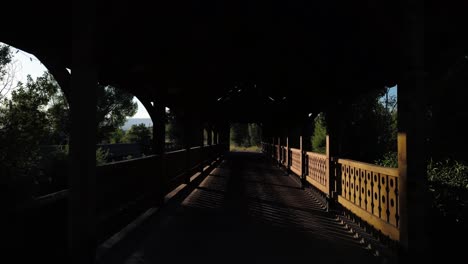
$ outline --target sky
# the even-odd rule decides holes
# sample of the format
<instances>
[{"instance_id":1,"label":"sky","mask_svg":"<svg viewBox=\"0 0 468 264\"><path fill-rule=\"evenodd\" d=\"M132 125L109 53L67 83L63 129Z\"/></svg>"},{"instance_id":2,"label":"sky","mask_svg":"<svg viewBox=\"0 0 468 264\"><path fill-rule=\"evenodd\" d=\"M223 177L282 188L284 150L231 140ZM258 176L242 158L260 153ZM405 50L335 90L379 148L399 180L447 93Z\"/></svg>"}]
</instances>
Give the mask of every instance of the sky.
<instances>
[{"instance_id":1,"label":"sky","mask_svg":"<svg viewBox=\"0 0 468 264\"><path fill-rule=\"evenodd\" d=\"M15 76L16 80L15 83L18 81L25 83L27 79L27 74L31 75L33 79L34 79L42 75L44 71L47 71L47 69L35 56L31 54L15 48L11 47L13 54L13 61L16 63L18 71ZM133 118L150 118L149 114L139 100L135 96L134 100L138 105L138 111Z\"/></svg>"}]
</instances>

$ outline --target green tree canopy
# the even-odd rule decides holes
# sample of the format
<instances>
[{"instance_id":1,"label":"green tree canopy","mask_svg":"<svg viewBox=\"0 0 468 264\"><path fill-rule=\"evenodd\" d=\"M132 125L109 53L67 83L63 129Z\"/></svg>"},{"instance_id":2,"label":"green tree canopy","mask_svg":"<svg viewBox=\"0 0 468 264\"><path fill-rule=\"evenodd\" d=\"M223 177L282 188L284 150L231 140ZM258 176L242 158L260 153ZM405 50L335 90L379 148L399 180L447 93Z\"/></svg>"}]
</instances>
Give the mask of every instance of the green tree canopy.
<instances>
[{"instance_id":1,"label":"green tree canopy","mask_svg":"<svg viewBox=\"0 0 468 264\"><path fill-rule=\"evenodd\" d=\"M326 139L327 131L326 126L325 117L323 113L319 113L315 118L314 121L314 130L312 138L312 150L315 152L321 153L325 153L326 151Z\"/></svg>"},{"instance_id":2,"label":"green tree canopy","mask_svg":"<svg viewBox=\"0 0 468 264\"><path fill-rule=\"evenodd\" d=\"M18 87L11 93L11 99L4 99L0 107L0 165L0 173L2 180L6 180L10 184L19 184L22 186L14 188L20 200L32 198L33 193L32 188L32 182L38 181L41 176L41 172L38 167L41 160L40 146L47 138L49 130L46 109L50 96L55 92L55 87L51 85L45 85L47 82L47 76L40 77L35 82L29 75L26 84L18 83Z\"/></svg>"},{"instance_id":3,"label":"green tree canopy","mask_svg":"<svg viewBox=\"0 0 468 264\"><path fill-rule=\"evenodd\" d=\"M254 123L233 123L230 130L231 136L231 141L234 145L243 147L260 146L261 144L261 132L262 134L261 128L258 124Z\"/></svg>"},{"instance_id":4,"label":"green tree canopy","mask_svg":"<svg viewBox=\"0 0 468 264\"><path fill-rule=\"evenodd\" d=\"M13 80L10 75L10 79L9 80L8 75L7 65L11 63L12 59L12 54L9 46L0 44L0 101L4 95L7 93L9 89L9 85Z\"/></svg>"},{"instance_id":5,"label":"green tree canopy","mask_svg":"<svg viewBox=\"0 0 468 264\"><path fill-rule=\"evenodd\" d=\"M126 133L124 141L130 143L150 144L150 143L152 132L149 127L148 127L143 123L136 125L132 125L132 127Z\"/></svg>"},{"instance_id":6,"label":"green tree canopy","mask_svg":"<svg viewBox=\"0 0 468 264\"><path fill-rule=\"evenodd\" d=\"M146 125L142 123L143 124L134 125L129 129L125 135L124 140L124 142L131 143L138 143L142 146L143 153L148 154L151 152L151 147L152 129L148 127L146 127Z\"/></svg>"},{"instance_id":7,"label":"green tree canopy","mask_svg":"<svg viewBox=\"0 0 468 264\"><path fill-rule=\"evenodd\" d=\"M11 62L12 58L10 47L6 45L0 44L0 81L1 81L6 73L5 70L6 65L7 65Z\"/></svg>"},{"instance_id":8,"label":"green tree canopy","mask_svg":"<svg viewBox=\"0 0 468 264\"><path fill-rule=\"evenodd\" d=\"M111 86L100 86L98 90L97 109L97 119L98 127L97 134L98 142L110 142L111 134L125 124L127 116L132 116L136 114L138 107L137 103L133 102L133 95L124 91Z\"/></svg>"}]
</instances>

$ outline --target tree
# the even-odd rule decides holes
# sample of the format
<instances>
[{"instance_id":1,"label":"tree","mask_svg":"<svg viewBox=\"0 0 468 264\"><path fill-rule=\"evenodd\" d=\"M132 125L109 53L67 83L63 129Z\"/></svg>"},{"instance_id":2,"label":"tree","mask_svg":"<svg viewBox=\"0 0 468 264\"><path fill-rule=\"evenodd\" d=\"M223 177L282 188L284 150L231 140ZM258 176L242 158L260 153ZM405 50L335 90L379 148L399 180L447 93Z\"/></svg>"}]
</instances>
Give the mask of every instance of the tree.
<instances>
[{"instance_id":1,"label":"tree","mask_svg":"<svg viewBox=\"0 0 468 264\"><path fill-rule=\"evenodd\" d=\"M62 170L66 167L66 157L69 151L63 151L57 156L54 152L44 154L44 145L64 145L68 144L70 119L68 105L64 96L61 92L59 86L50 74L46 73L34 80L28 75L26 85L20 82L11 94L11 98L3 98L0 102L0 175L0 180L6 184L19 186L12 188L14 194L23 199L31 198L37 191L39 182L53 181L50 171L57 171L57 157L61 156ZM118 91L114 88L106 87L100 95L98 109L101 120L98 126L98 133L100 132L99 127L103 130L122 125L127 114L132 116L136 111L137 104L133 103L131 95ZM50 170L50 166L55 169Z\"/></svg>"},{"instance_id":2,"label":"tree","mask_svg":"<svg viewBox=\"0 0 468 264\"><path fill-rule=\"evenodd\" d=\"M135 115L137 111L138 107L137 103L133 102L133 95L124 91L111 86L105 86L99 85L98 89L97 106L97 122L98 126L97 131L97 136L98 142L110 142L110 138L112 133L124 125L126 121L126 117Z\"/></svg>"},{"instance_id":3,"label":"tree","mask_svg":"<svg viewBox=\"0 0 468 264\"><path fill-rule=\"evenodd\" d=\"M182 146L183 144L182 139L183 141L183 126L182 124L177 117L177 116L173 111L169 110L170 111L166 111L166 127L165 125L166 133L166 142L171 142L174 148L178 148Z\"/></svg>"},{"instance_id":4,"label":"tree","mask_svg":"<svg viewBox=\"0 0 468 264\"><path fill-rule=\"evenodd\" d=\"M143 152L144 153L148 153L150 152L151 140L152 130L142 123L143 124L136 125L132 125L132 126L127 132L125 136L124 141L130 143L138 143L142 146Z\"/></svg>"},{"instance_id":5,"label":"tree","mask_svg":"<svg viewBox=\"0 0 468 264\"><path fill-rule=\"evenodd\" d=\"M312 150L319 153L325 153L326 149L326 139L327 131L326 126L325 117L323 113L320 113L315 117L314 122L314 130L312 138Z\"/></svg>"},{"instance_id":6,"label":"tree","mask_svg":"<svg viewBox=\"0 0 468 264\"><path fill-rule=\"evenodd\" d=\"M27 199L31 199L34 192L32 189L34 185L33 182L37 182L42 175L39 169L39 164L42 158L40 154L40 145L44 143L44 139L47 138L48 131L47 122L47 115L44 110L48 102L51 95L56 92L54 86L44 85L46 78L39 78L35 81L28 75L26 84L18 83L18 88L12 92L11 99L4 99L0 108L0 154L1 174L4 178L2 179L14 185L19 184L18 188L14 188L19 200Z\"/></svg>"},{"instance_id":7,"label":"tree","mask_svg":"<svg viewBox=\"0 0 468 264\"><path fill-rule=\"evenodd\" d=\"M396 138L397 134L396 129L396 100L392 103L388 95L388 88L382 87L383 89L373 90L364 95L349 99L350 103L345 105L343 110L340 114L340 131L340 155L344 157L370 163L374 163L385 156L389 156L389 152L396 153Z\"/></svg>"},{"instance_id":8,"label":"tree","mask_svg":"<svg viewBox=\"0 0 468 264\"><path fill-rule=\"evenodd\" d=\"M258 146L262 145L261 144L261 128L258 124L254 123L252 123L248 125L248 129L250 141L251 145Z\"/></svg>"},{"instance_id":9,"label":"tree","mask_svg":"<svg viewBox=\"0 0 468 264\"><path fill-rule=\"evenodd\" d=\"M12 74L10 74L11 72L11 67L9 70L9 66L14 68L14 65L9 65L11 64L12 56L11 51L9 46L0 44L0 101L11 88L13 80L14 79Z\"/></svg>"},{"instance_id":10,"label":"tree","mask_svg":"<svg viewBox=\"0 0 468 264\"><path fill-rule=\"evenodd\" d=\"M248 124L244 123L235 123L231 125L231 139L235 145L240 146L245 146L250 144L248 136Z\"/></svg>"},{"instance_id":11,"label":"tree","mask_svg":"<svg viewBox=\"0 0 468 264\"><path fill-rule=\"evenodd\" d=\"M114 144L123 143L125 142L125 131L122 129L118 129L111 133L110 142L110 144Z\"/></svg>"}]
</instances>

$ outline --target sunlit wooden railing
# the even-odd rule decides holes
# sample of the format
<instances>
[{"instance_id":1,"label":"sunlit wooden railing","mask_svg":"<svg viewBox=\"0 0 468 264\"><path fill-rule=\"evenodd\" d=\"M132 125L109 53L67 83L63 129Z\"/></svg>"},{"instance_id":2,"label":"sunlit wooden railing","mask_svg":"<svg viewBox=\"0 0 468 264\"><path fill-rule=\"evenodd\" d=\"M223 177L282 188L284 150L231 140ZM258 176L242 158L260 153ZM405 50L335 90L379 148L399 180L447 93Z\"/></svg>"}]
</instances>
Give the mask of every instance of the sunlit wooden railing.
<instances>
[{"instance_id":1,"label":"sunlit wooden railing","mask_svg":"<svg viewBox=\"0 0 468 264\"><path fill-rule=\"evenodd\" d=\"M399 173L397 168L389 168L346 159L337 159L323 154L312 152L303 152L299 149L292 148L288 151L284 152L287 147L265 143L264 149L267 155L272 157L301 178L305 174L307 182L319 190L326 196L337 201L342 206L387 236L394 240L400 240L399 220L400 218L399 197Z\"/></svg>"},{"instance_id":2,"label":"sunlit wooden railing","mask_svg":"<svg viewBox=\"0 0 468 264\"><path fill-rule=\"evenodd\" d=\"M301 176L302 172L302 154L300 149L291 148L290 151L291 159L291 163L290 170L294 172L296 174L300 176Z\"/></svg>"},{"instance_id":3,"label":"sunlit wooden railing","mask_svg":"<svg viewBox=\"0 0 468 264\"><path fill-rule=\"evenodd\" d=\"M306 152L306 161L307 165L305 166L306 170L306 178L309 183L324 193L329 195L329 186L330 182L329 178L327 174L327 155L314 152Z\"/></svg>"},{"instance_id":4,"label":"sunlit wooden railing","mask_svg":"<svg viewBox=\"0 0 468 264\"><path fill-rule=\"evenodd\" d=\"M281 146L279 145L275 145L275 151L276 155L275 156L275 160L279 162L281 159Z\"/></svg>"},{"instance_id":5,"label":"sunlit wooden railing","mask_svg":"<svg viewBox=\"0 0 468 264\"><path fill-rule=\"evenodd\" d=\"M285 146L281 146L281 162L284 166L288 167L288 154L287 147Z\"/></svg>"},{"instance_id":6,"label":"sunlit wooden railing","mask_svg":"<svg viewBox=\"0 0 468 264\"><path fill-rule=\"evenodd\" d=\"M362 218L381 231L395 240L399 240L399 206L398 183L398 169L394 168L388 168L360 162L343 159L338 159L338 164L341 175L341 193L338 197L338 202L353 213Z\"/></svg>"}]
</instances>

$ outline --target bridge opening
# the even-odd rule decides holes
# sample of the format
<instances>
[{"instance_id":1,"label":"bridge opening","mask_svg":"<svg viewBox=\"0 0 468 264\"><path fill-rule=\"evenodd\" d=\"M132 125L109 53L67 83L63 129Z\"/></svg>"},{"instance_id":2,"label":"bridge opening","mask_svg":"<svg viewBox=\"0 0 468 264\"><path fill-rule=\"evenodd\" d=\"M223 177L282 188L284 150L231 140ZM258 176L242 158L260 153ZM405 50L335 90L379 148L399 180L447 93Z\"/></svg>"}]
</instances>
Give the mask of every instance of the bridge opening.
<instances>
[{"instance_id":1,"label":"bridge opening","mask_svg":"<svg viewBox=\"0 0 468 264\"><path fill-rule=\"evenodd\" d=\"M244 151L259 152L261 151L262 133L262 128L260 124L256 123L230 123L230 151Z\"/></svg>"}]
</instances>

